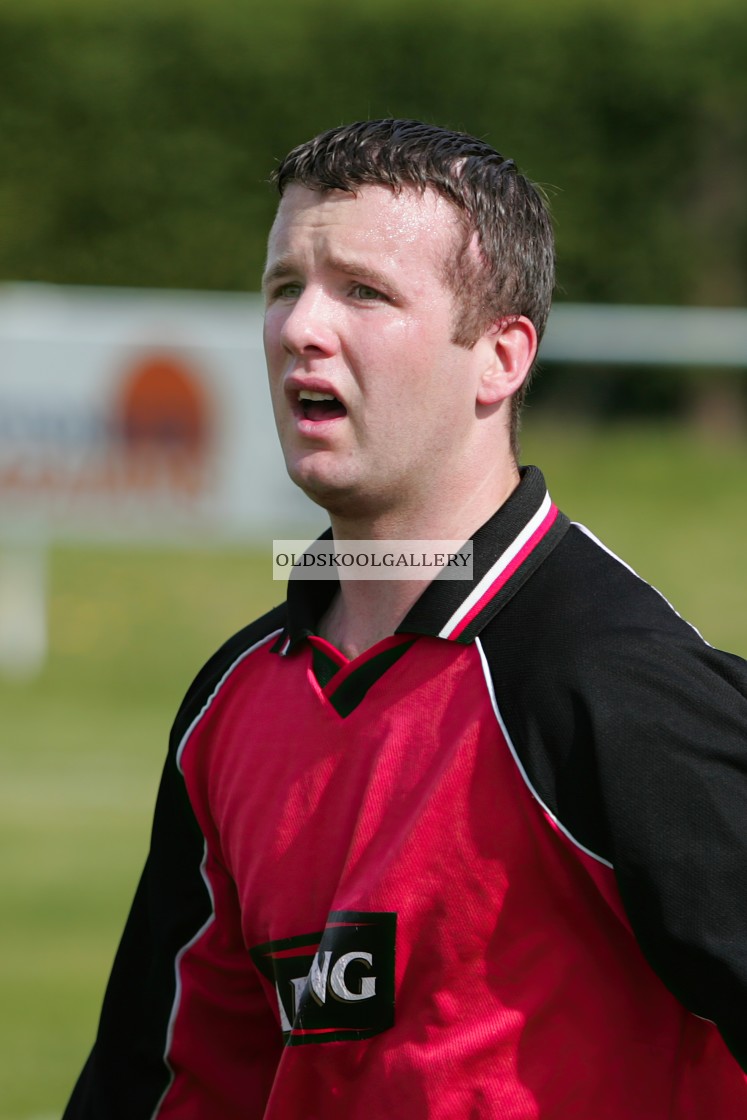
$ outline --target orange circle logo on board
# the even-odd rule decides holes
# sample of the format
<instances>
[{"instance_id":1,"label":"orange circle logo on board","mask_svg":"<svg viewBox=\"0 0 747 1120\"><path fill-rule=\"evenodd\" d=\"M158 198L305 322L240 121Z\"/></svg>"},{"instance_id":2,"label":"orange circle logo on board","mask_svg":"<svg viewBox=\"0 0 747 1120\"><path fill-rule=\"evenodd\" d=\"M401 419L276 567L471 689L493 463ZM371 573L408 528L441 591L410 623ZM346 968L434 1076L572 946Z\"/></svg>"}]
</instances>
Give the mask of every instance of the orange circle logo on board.
<instances>
[{"instance_id":1,"label":"orange circle logo on board","mask_svg":"<svg viewBox=\"0 0 747 1120\"><path fill-rule=\"evenodd\" d=\"M115 425L118 442L127 459L140 461L141 467L137 472L137 489L159 484L194 493L203 487L213 436L213 419L209 398L202 380L191 364L180 355L160 351L143 355L122 377L115 405Z\"/></svg>"}]
</instances>

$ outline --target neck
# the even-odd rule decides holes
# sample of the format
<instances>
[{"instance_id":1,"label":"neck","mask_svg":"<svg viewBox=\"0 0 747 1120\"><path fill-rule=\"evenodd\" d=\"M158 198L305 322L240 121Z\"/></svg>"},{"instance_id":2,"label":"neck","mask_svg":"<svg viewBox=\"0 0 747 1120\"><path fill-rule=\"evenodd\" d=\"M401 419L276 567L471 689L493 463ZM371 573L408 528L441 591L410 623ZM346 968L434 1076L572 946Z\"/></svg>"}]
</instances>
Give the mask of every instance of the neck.
<instances>
[{"instance_id":1,"label":"neck","mask_svg":"<svg viewBox=\"0 0 747 1120\"><path fill-rule=\"evenodd\" d=\"M372 517L362 518L330 517L335 540L390 540L466 541L503 504L519 482L518 470L514 464L513 469L503 475L498 486L494 480L483 480L458 502L448 500L448 494L437 509L383 511ZM342 581L338 592L320 623L320 634L351 659L394 632L431 581L429 577L421 580Z\"/></svg>"}]
</instances>

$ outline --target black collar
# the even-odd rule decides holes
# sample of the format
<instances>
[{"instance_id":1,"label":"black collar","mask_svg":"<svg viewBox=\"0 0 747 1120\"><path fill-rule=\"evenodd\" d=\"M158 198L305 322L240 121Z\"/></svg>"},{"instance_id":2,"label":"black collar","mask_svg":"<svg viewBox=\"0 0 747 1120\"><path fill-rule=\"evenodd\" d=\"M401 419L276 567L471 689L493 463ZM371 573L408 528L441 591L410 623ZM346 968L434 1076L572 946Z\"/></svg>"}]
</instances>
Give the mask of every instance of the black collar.
<instances>
[{"instance_id":1,"label":"black collar","mask_svg":"<svg viewBox=\"0 0 747 1120\"><path fill-rule=\"evenodd\" d=\"M436 579L428 585L397 629L398 634L422 634L467 643L471 642L536 569L564 535L569 525L568 519L551 503L542 474L536 466L522 468L520 483L501 507L473 536L473 577L471 581ZM318 581L289 580L287 602L287 630L272 648L285 654L306 637L317 632L318 624L339 586L337 579ZM329 530L323 536L332 537Z\"/></svg>"}]
</instances>

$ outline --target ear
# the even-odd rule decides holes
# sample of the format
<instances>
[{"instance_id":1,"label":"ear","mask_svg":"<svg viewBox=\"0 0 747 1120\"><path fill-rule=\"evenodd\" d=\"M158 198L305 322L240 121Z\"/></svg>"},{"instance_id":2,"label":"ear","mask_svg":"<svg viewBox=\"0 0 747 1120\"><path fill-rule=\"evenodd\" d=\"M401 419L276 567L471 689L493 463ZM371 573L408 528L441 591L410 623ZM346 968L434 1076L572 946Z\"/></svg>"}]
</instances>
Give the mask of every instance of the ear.
<instances>
[{"instance_id":1,"label":"ear","mask_svg":"<svg viewBox=\"0 0 747 1120\"><path fill-rule=\"evenodd\" d=\"M497 321L490 326L478 343L485 358L484 366L479 381L476 401L482 405L494 405L513 395L518 391L530 372L537 350L538 343L536 330L532 322L524 316L511 316Z\"/></svg>"}]
</instances>

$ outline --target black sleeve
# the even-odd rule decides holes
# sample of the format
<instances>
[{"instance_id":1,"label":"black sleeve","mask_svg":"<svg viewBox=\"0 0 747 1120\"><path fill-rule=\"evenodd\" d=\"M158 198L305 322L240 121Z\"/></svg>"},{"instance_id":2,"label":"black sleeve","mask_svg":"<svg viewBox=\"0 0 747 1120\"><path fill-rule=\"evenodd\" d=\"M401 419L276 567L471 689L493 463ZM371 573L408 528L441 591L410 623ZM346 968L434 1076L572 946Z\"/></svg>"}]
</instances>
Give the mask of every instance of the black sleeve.
<instances>
[{"instance_id":1,"label":"black sleeve","mask_svg":"<svg viewBox=\"0 0 747 1120\"><path fill-rule=\"evenodd\" d=\"M747 667L740 660L710 649L695 636L632 632L609 648L600 650L592 689L586 698L586 717L595 748L601 810L609 836L609 850L624 904L645 956L668 987L691 1011L716 1023L734 1055L747 1070ZM617 693L619 706L608 699Z\"/></svg>"},{"instance_id":2,"label":"black sleeve","mask_svg":"<svg viewBox=\"0 0 747 1120\"><path fill-rule=\"evenodd\" d=\"M211 902L200 871L205 842L191 806L175 757L181 741L222 677L241 653L284 624L284 608L278 608L230 639L203 668L191 686L176 717L156 804L150 849L112 969L103 1004L96 1041L63 1116L63 1120L150 1120L171 1079L164 1057L176 986L175 964L180 950L211 915Z\"/></svg>"},{"instance_id":3,"label":"black sleeve","mask_svg":"<svg viewBox=\"0 0 747 1120\"><path fill-rule=\"evenodd\" d=\"M613 865L626 911L644 954L661 979L689 1010L716 1023L737 1060L747 1070L747 662L713 649L651 588L575 528L483 636L501 709L520 757L537 792L577 841Z\"/></svg>"}]
</instances>

